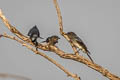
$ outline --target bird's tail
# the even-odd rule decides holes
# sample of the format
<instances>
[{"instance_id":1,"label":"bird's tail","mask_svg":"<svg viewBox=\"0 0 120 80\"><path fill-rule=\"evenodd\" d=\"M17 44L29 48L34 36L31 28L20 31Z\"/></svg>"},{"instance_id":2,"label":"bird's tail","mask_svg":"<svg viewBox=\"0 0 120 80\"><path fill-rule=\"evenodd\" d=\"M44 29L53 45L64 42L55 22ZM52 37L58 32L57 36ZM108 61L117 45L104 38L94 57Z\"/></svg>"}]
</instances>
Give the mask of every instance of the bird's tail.
<instances>
[{"instance_id":1,"label":"bird's tail","mask_svg":"<svg viewBox=\"0 0 120 80\"><path fill-rule=\"evenodd\" d=\"M87 55L92 62L94 63L94 62L90 55L91 54L88 50Z\"/></svg>"}]
</instances>

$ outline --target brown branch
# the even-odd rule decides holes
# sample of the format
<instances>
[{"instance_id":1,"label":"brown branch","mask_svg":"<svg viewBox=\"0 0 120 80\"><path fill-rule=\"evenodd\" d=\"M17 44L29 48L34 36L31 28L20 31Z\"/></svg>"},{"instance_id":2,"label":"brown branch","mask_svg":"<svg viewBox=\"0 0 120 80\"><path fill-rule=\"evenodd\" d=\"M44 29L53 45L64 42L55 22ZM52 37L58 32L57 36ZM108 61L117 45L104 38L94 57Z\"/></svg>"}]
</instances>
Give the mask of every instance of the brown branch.
<instances>
[{"instance_id":1,"label":"brown branch","mask_svg":"<svg viewBox=\"0 0 120 80\"><path fill-rule=\"evenodd\" d=\"M30 44L35 46L28 37L25 36L20 33L16 28L11 25L3 14L1 10L0 11L0 17L3 21L7 28L19 38L24 41L28 43L30 43ZM41 49L50 51L51 48L50 47L46 45L47 46L44 46L39 43L38 46L38 48L43 48ZM68 74L68 76L70 76L74 78L76 79L74 80L81 80L79 79L81 78L76 75L72 74ZM66 73L69 73L65 71L64 70L64 69L60 68ZM56 49L55 47L54 49ZM41 54L41 56L42 56L42 55ZM57 66L57 65L56 64L56 66Z\"/></svg>"},{"instance_id":2,"label":"brown branch","mask_svg":"<svg viewBox=\"0 0 120 80\"><path fill-rule=\"evenodd\" d=\"M21 33L13 26L12 26L3 14L1 8L0 10L0 17L8 29L15 35L22 40L32 45L33 46L35 46L30 39L26 36L25 36ZM39 45L41 49L41 46L44 50L45 46L42 46L40 43Z\"/></svg>"},{"instance_id":3,"label":"brown branch","mask_svg":"<svg viewBox=\"0 0 120 80\"><path fill-rule=\"evenodd\" d=\"M81 56L78 55L80 54L76 53L77 51L73 46L73 45L70 41L65 32L63 32L63 29L62 18L59 6L57 2L57 0L53 0L57 13L58 17L59 24L60 30L61 35L68 41L69 41L69 42L71 45L73 49L76 54L75 55L67 54L63 55L65 56L61 56L62 58L76 60L74 61L82 62L82 63L87 65L89 67L103 74L103 75L111 80L120 80L120 78L117 76L111 73L107 70L100 66L96 64L95 64Z\"/></svg>"},{"instance_id":4,"label":"brown branch","mask_svg":"<svg viewBox=\"0 0 120 80\"><path fill-rule=\"evenodd\" d=\"M65 34L63 31L62 17L61 14L60 9L56 0L53 0L53 1L55 5L58 17L59 22L60 30L61 35Z\"/></svg>"},{"instance_id":5,"label":"brown branch","mask_svg":"<svg viewBox=\"0 0 120 80\"><path fill-rule=\"evenodd\" d=\"M76 80L80 80L80 78L75 74L70 73L69 71L64 68L64 67L54 60L43 53L38 51L35 50L37 49L33 49L33 48L22 41L16 38L17 37L10 36L5 33L4 33L3 37L9 38L10 39L15 40L20 43L24 46L31 50L35 53L42 56L49 61L54 64L59 68L64 71L67 75L67 76L71 76L72 77Z\"/></svg>"},{"instance_id":6,"label":"brown branch","mask_svg":"<svg viewBox=\"0 0 120 80\"><path fill-rule=\"evenodd\" d=\"M0 78L5 78L9 79L10 78L17 80L31 80L31 79L24 77L16 75L9 74L5 73L0 73Z\"/></svg>"},{"instance_id":7,"label":"brown branch","mask_svg":"<svg viewBox=\"0 0 120 80\"><path fill-rule=\"evenodd\" d=\"M49 46L45 44L45 45L39 43L39 44L38 48L43 50L46 51L51 51L55 53L61 57L61 58L74 60L75 61L80 62L93 69L99 72L106 77L112 80L120 80L120 78L117 76L111 73L106 69L105 69L97 64L94 63L94 64L89 60L83 57L83 56L72 54L67 53L61 50L57 47L53 46ZM2 15L2 11L0 11L0 17L5 24L7 28L8 27L9 30L22 40L32 45L33 46L35 46L28 37L25 36L20 33L16 28L11 25L10 24L3 14ZM68 37L63 33L66 38ZM61 21L62 23L62 19L61 17ZM60 30L63 31L63 30L64 29ZM69 40L68 38L67 40Z\"/></svg>"},{"instance_id":8,"label":"brown branch","mask_svg":"<svg viewBox=\"0 0 120 80\"><path fill-rule=\"evenodd\" d=\"M0 17L3 21L7 28L13 33L21 39L23 40L27 40L30 41L30 39L29 39L25 36L20 33L16 28L11 25L3 14L0 8Z\"/></svg>"},{"instance_id":9,"label":"brown branch","mask_svg":"<svg viewBox=\"0 0 120 80\"><path fill-rule=\"evenodd\" d=\"M57 2L57 0L53 0L57 13L58 17L59 24L60 30L60 34L69 42L72 47L73 50L76 55L79 55L79 53L78 53L76 48L74 46L73 48L73 44L70 42L70 40L66 34L63 30L63 27L62 18L59 6Z\"/></svg>"}]
</instances>

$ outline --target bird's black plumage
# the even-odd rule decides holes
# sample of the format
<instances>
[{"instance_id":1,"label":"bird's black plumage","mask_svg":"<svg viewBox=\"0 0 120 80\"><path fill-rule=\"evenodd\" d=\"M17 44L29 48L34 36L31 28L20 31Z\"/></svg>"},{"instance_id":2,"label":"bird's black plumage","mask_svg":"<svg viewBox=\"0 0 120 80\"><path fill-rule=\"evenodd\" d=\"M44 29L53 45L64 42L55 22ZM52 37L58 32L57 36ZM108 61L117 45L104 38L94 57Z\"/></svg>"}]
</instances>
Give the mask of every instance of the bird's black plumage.
<instances>
[{"instance_id":1,"label":"bird's black plumage","mask_svg":"<svg viewBox=\"0 0 120 80\"><path fill-rule=\"evenodd\" d=\"M29 36L30 36L31 41L36 45L34 46L38 46L37 38L39 38L43 39L44 38L40 37L40 33L36 25L34 26L29 30L28 35Z\"/></svg>"}]
</instances>

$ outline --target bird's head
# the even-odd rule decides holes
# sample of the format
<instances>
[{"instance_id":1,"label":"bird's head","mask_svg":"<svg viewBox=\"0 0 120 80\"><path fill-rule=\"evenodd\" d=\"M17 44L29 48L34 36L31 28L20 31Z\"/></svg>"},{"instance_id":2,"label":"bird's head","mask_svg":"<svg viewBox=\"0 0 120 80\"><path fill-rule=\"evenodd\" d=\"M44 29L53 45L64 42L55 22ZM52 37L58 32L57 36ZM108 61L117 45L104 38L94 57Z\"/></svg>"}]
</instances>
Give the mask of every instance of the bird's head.
<instances>
[{"instance_id":1,"label":"bird's head","mask_svg":"<svg viewBox=\"0 0 120 80\"><path fill-rule=\"evenodd\" d=\"M70 38L77 36L74 32L67 32L67 36Z\"/></svg>"},{"instance_id":2,"label":"bird's head","mask_svg":"<svg viewBox=\"0 0 120 80\"><path fill-rule=\"evenodd\" d=\"M67 32L67 35L77 35L73 32Z\"/></svg>"},{"instance_id":3,"label":"bird's head","mask_svg":"<svg viewBox=\"0 0 120 80\"><path fill-rule=\"evenodd\" d=\"M58 36L54 35L50 37L53 39L52 40L57 43L58 43L58 39L60 39Z\"/></svg>"}]
</instances>

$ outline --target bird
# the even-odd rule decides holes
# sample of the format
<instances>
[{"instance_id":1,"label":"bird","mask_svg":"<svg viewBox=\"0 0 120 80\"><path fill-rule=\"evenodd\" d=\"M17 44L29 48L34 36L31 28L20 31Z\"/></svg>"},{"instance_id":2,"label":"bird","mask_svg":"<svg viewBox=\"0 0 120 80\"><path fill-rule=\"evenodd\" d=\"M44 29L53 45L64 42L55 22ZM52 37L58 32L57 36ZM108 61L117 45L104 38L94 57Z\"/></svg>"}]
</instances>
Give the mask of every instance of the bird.
<instances>
[{"instance_id":1,"label":"bird","mask_svg":"<svg viewBox=\"0 0 120 80\"><path fill-rule=\"evenodd\" d=\"M44 41L42 41L48 43L49 45L53 45L54 46L57 42L58 44L58 39L60 39L58 36L54 35L49 37Z\"/></svg>"},{"instance_id":2,"label":"bird","mask_svg":"<svg viewBox=\"0 0 120 80\"><path fill-rule=\"evenodd\" d=\"M84 53L86 53L90 60L93 62L92 58L90 57L90 53L91 54L87 48L87 47L81 39L73 32L67 32L66 34L70 40L70 42L72 42L74 46L75 47L79 49L78 52L80 50Z\"/></svg>"},{"instance_id":3,"label":"bird","mask_svg":"<svg viewBox=\"0 0 120 80\"><path fill-rule=\"evenodd\" d=\"M36 48L38 45L37 38L43 39L44 38L40 37L40 33L39 30L36 25L32 27L29 31L27 35L29 36L31 40L35 45ZM36 49L37 51L37 48Z\"/></svg>"}]
</instances>

